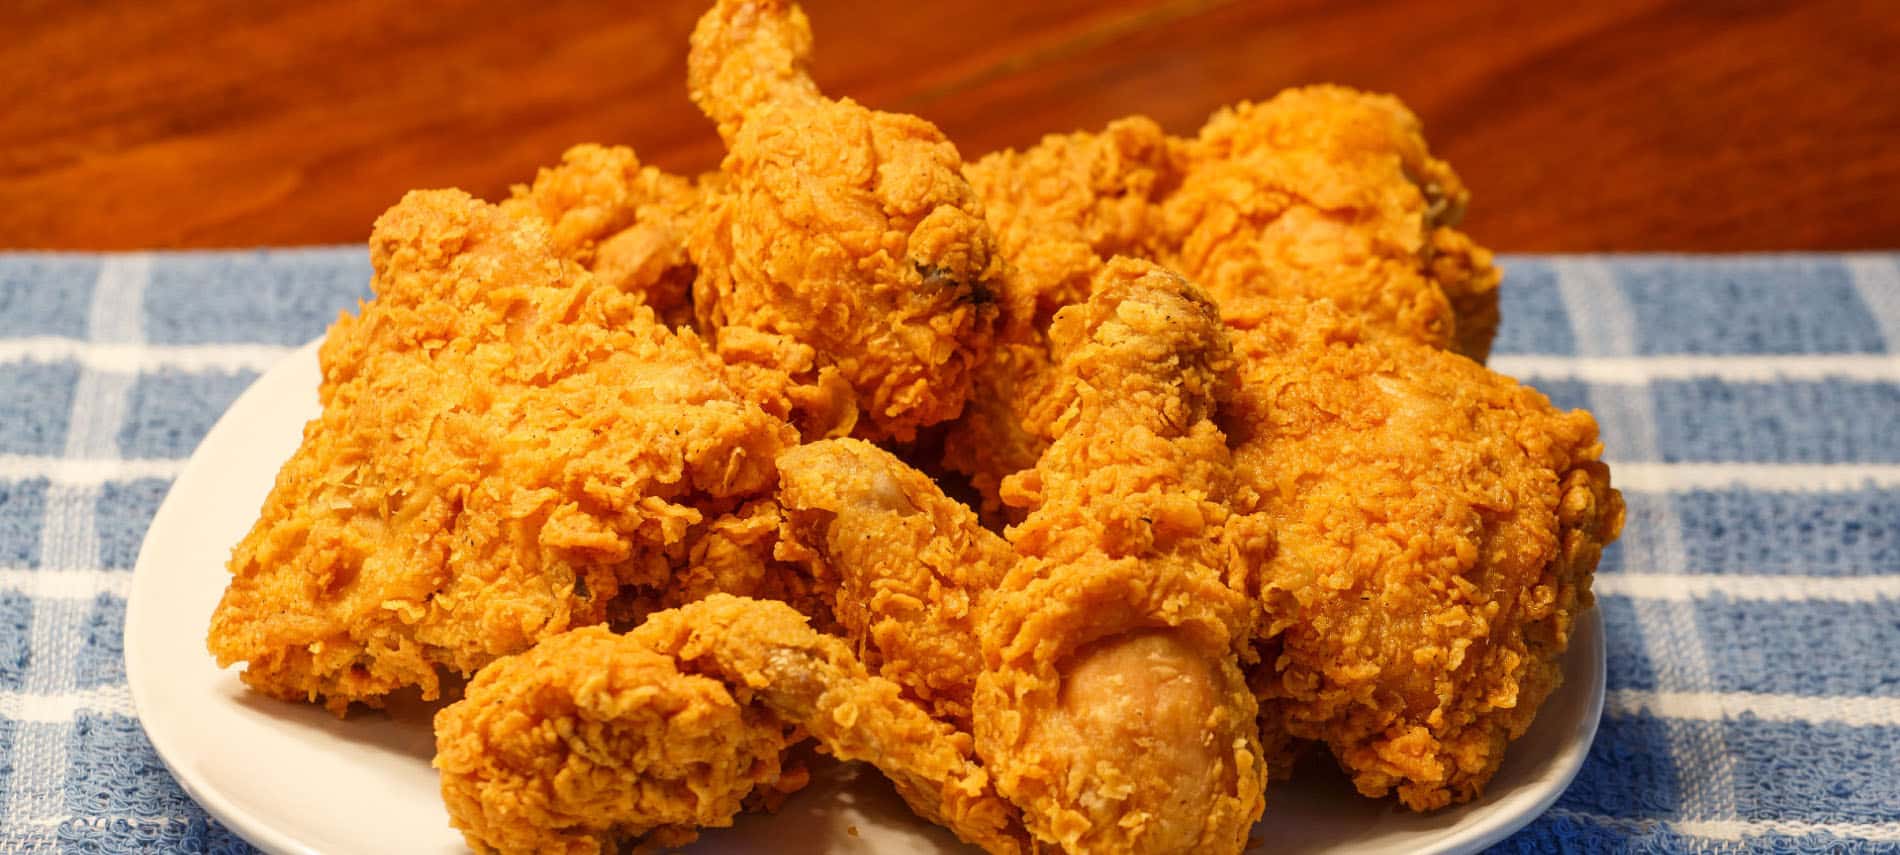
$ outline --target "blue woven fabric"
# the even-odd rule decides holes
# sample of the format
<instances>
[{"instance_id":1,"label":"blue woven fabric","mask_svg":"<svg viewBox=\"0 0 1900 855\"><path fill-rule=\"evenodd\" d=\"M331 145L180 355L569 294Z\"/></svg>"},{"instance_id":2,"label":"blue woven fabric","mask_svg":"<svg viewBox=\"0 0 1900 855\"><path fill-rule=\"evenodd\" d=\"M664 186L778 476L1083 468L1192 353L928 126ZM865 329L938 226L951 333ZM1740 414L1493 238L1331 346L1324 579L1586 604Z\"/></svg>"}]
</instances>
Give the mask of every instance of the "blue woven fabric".
<instances>
[{"instance_id":1,"label":"blue woven fabric","mask_svg":"<svg viewBox=\"0 0 1900 855\"><path fill-rule=\"evenodd\" d=\"M1536 384L1561 405L1593 409L1630 512L1624 539L1606 554L1596 583L1609 649L1609 698L1598 738L1580 775L1551 811L1499 846L1498 851L1900 851L1900 258L1897 254L1836 256L1506 257L1504 317L1492 366ZM365 293L369 266L360 248L256 252L98 255L0 254L0 851L249 852L248 846L201 810L166 773L137 724L125 685L121 628L136 549L173 476L219 413L278 355L314 336Z\"/></svg>"}]
</instances>

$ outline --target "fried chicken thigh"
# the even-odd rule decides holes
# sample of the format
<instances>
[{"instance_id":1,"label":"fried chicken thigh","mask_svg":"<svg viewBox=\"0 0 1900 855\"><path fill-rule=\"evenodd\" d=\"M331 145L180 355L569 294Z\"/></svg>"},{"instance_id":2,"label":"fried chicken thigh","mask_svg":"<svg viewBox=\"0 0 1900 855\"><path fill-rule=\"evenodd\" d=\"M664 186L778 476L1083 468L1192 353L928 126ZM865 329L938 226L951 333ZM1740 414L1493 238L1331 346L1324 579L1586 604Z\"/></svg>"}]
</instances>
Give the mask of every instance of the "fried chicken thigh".
<instances>
[{"instance_id":1,"label":"fried chicken thigh","mask_svg":"<svg viewBox=\"0 0 1900 855\"><path fill-rule=\"evenodd\" d=\"M1240 392L1221 417L1236 445L1235 464L1273 522L1277 549L1261 570L1262 658L1253 675L1268 725L1326 744L1363 794L1377 798L1395 790L1403 804L1421 811L1474 798L1562 678L1560 663L1578 613L1591 605L1590 580L1603 546L1617 537L1623 518L1622 498L1610 485L1594 421L1587 412L1557 412L1543 395L1454 354L1380 334L1324 301L1276 300L1245 307L1259 325L1232 333L1241 377Z\"/></svg>"},{"instance_id":2,"label":"fried chicken thigh","mask_svg":"<svg viewBox=\"0 0 1900 855\"><path fill-rule=\"evenodd\" d=\"M991 347L1000 263L976 195L961 175L958 152L936 127L914 116L876 112L851 101L823 97L806 72L811 48L811 29L803 12L785 0L722 0L700 20L692 35L688 77L692 98L716 124L728 147L721 185L711 194L690 238L698 271L692 294L698 323L730 360L776 363L792 371L835 371L849 386L866 421L855 427L862 436L909 441L920 427L957 417L970 393L972 369Z\"/></svg>"},{"instance_id":3,"label":"fried chicken thigh","mask_svg":"<svg viewBox=\"0 0 1900 855\"><path fill-rule=\"evenodd\" d=\"M716 595L683 608L661 612L622 637L598 626L569 632L486 669L472 681L463 700L437 714L437 762L452 820L474 847L508 853L617 851L624 841L676 846L692 840L700 826L726 826L755 788L797 787L796 773L788 783L780 754L801 731L842 760L867 759L889 777L913 810L994 853L1014 853L1023 849L1010 806L993 795L987 774L971 758L970 739L902 698L896 684L867 673L842 640L815 632L796 611L780 603Z\"/></svg>"},{"instance_id":4,"label":"fried chicken thigh","mask_svg":"<svg viewBox=\"0 0 1900 855\"><path fill-rule=\"evenodd\" d=\"M539 218L511 217L458 191L414 192L379 219L371 243L376 298L335 324L320 353L322 415L305 427L303 443L282 469L253 529L232 553L231 582L212 618L208 643L221 665L245 662L244 681L273 697L323 702L338 713L410 685L435 698L441 668L464 675L566 629L601 622L615 598L632 591L663 589L692 552L734 535L743 502L768 497L776 479L772 459L797 440L792 428L741 398L724 380L723 366L693 334L669 331L639 299L556 257L555 241Z\"/></svg>"}]
</instances>

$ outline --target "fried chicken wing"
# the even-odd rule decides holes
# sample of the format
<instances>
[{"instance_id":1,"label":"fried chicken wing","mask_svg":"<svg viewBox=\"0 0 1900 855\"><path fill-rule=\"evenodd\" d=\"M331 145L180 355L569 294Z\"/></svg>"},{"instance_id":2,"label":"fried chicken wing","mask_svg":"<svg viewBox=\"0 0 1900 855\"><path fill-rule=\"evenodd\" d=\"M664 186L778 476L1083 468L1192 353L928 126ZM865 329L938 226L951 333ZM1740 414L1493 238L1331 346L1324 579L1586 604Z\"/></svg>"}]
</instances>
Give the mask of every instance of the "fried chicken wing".
<instances>
[{"instance_id":1,"label":"fried chicken wing","mask_svg":"<svg viewBox=\"0 0 1900 855\"><path fill-rule=\"evenodd\" d=\"M1263 104L1244 104L1216 113L1186 147L1187 167L1179 189L1162 205L1162 261L1205 287L1221 304L1230 321L1252 322L1238 313L1248 296L1327 298L1372 329L1484 360L1498 321L1497 288L1500 277L1488 253L1451 227L1461 218L1469 195L1450 167L1429 155L1417 118L1396 99L1331 85L1286 90Z\"/></svg>"},{"instance_id":2,"label":"fried chicken wing","mask_svg":"<svg viewBox=\"0 0 1900 855\"><path fill-rule=\"evenodd\" d=\"M698 322L726 353L729 335L781 337L808 349L812 368L833 368L851 387L866 420L855 427L864 437L910 440L918 428L956 417L969 395L972 368L988 351L995 321L999 266L992 234L982 219L978 199L961 174L958 152L936 127L917 117L872 111L854 102L825 98L805 73L812 41L804 12L784 0L722 0L700 20L692 36L688 75L692 99L716 122L728 148L721 189L711 194L690 240L699 271L692 292ZM748 350L775 350L754 340Z\"/></svg>"},{"instance_id":3,"label":"fried chicken wing","mask_svg":"<svg viewBox=\"0 0 1900 855\"><path fill-rule=\"evenodd\" d=\"M801 446L779 457L779 499L790 521L779 554L810 567L822 586L834 590L833 612L847 637L857 642L866 665L904 688L907 696L966 733L972 728L970 704L982 657L976 628L981 600L995 588L1016 558L1004 539L983 527L968 507L945 496L934 482L887 451L859 440L839 439Z\"/></svg>"},{"instance_id":4,"label":"fried chicken wing","mask_svg":"<svg viewBox=\"0 0 1900 855\"><path fill-rule=\"evenodd\" d=\"M897 685L868 673L842 640L812 631L799 613L780 603L715 595L683 608L661 612L622 637L596 626L552 637L528 653L485 668L471 683L464 699L437 714L437 761L452 819L473 846L509 852L600 852L644 835L648 842L675 846L691 840L697 827L727 825L754 788L787 786L779 755L797 728L838 758L867 760L884 772L915 811L994 853L1018 852L1023 848L1011 807L993 794L987 774L972 760L970 739L901 698Z\"/></svg>"},{"instance_id":5,"label":"fried chicken wing","mask_svg":"<svg viewBox=\"0 0 1900 855\"><path fill-rule=\"evenodd\" d=\"M1238 486L1224 435L1213 421L1217 398L1231 391L1233 362L1215 306L1185 280L1145 263L1117 258L1098 275L1090 300L1058 313L1052 335L1060 360L1059 404L1035 427L1053 440L1036 467L1003 483L1004 498L1029 509L1027 520L1007 533L1020 558L985 604L981 635L985 670L977 682L975 720L978 751L1003 794L1023 809L1024 821L1038 838L1069 851L1170 852L1204 848L1238 852L1263 807L1264 770L1253 696L1237 662L1248 653L1253 621L1250 573L1269 545L1262 519L1230 512Z\"/></svg>"},{"instance_id":6,"label":"fried chicken wing","mask_svg":"<svg viewBox=\"0 0 1900 855\"><path fill-rule=\"evenodd\" d=\"M1240 392L1223 413L1238 469L1274 522L1277 550L1262 569L1262 661L1254 668L1265 719L1298 737L1324 741L1363 794L1377 798L1395 790L1403 804L1422 811L1474 798L1562 677L1559 663L1578 613L1591 605L1590 580L1602 548L1617 536L1624 516L1621 497L1610 485L1593 418L1583 411L1559 412L1541 394L1459 356L1381 334L1324 301L1276 300L1246 307L1260 325L1232 333L1241 375Z\"/></svg>"},{"instance_id":7,"label":"fried chicken wing","mask_svg":"<svg viewBox=\"0 0 1900 855\"><path fill-rule=\"evenodd\" d=\"M744 400L723 380L721 364L695 336L666 329L636 295L613 287L556 256L554 241L540 219L511 217L458 191L414 192L379 219L371 243L376 298L336 322L320 352L322 415L305 427L303 443L282 469L254 527L231 555L231 582L212 618L207 644L222 665L245 662L244 681L271 696L323 702L338 713L410 685L435 698L440 668L463 674L561 631L605 620L610 602L630 591L665 587L690 550L750 498L767 498L777 478L771 461L797 438L788 425Z\"/></svg>"}]
</instances>

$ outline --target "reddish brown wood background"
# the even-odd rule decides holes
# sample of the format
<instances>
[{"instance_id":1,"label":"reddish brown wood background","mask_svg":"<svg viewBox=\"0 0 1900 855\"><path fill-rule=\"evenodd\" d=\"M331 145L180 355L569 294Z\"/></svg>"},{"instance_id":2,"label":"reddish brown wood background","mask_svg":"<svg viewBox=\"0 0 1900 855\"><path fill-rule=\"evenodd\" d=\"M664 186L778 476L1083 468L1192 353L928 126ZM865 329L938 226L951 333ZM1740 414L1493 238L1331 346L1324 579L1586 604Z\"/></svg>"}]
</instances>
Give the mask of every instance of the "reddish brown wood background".
<instances>
[{"instance_id":1,"label":"reddish brown wood background","mask_svg":"<svg viewBox=\"0 0 1900 855\"><path fill-rule=\"evenodd\" d=\"M880 108L916 112L942 125L969 157L1140 111L1178 132L1192 132L1212 108L1305 82L1331 81L1400 94L1425 120L1429 138L1475 191L1468 228L1486 244L1515 251L1843 249L1900 245L1900 6L1875 2L1546 3L1090 0L876 3L811 0L822 85ZM703 2L242 2L194 0L132 4L17 0L0 6L0 247L121 248L354 242L407 187L456 185L492 198L576 141L629 142L649 161L687 172L716 164L718 144L683 92L685 38Z\"/></svg>"}]
</instances>

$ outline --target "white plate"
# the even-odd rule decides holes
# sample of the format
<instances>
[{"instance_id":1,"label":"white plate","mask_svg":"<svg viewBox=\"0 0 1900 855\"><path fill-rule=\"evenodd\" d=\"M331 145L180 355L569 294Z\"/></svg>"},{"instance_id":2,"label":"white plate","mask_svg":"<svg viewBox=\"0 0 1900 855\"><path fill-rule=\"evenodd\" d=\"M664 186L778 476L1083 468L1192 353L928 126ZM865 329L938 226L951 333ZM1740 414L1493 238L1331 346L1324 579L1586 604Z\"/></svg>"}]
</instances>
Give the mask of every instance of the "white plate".
<instances>
[{"instance_id":1,"label":"white plate","mask_svg":"<svg viewBox=\"0 0 1900 855\"><path fill-rule=\"evenodd\" d=\"M269 700L247 692L233 672L217 669L204 644L210 614L226 585L229 549L247 532L281 464L298 445L303 423L316 414L317 359L315 342L263 375L218 421L182 472L151 524L137 563L125 628L126 673L144 728L166 765L196 801L245 839L272 853L463 852L461 837L448 826L432 768L431 709L417 701L395 703L387 713L359 713L342 722L317 707ZM1548 808L1575 775L1594 736L1602 704L1605 667L1601 619L1594 609L1581 620L1565 665L1568 683L1544 707L1530 731L1515 746L1482 801L1423 817L1355 796L1342 776L1324 771L1269 790L1267 814L1254 836L1278 852L1471 852L1498 841ZM854 766L833 766L775 816L742 817L733 829L706 833L701 851L953 852L961 847L950 834L912 817L879 775Z\"/></svg>"}]
</instances>

